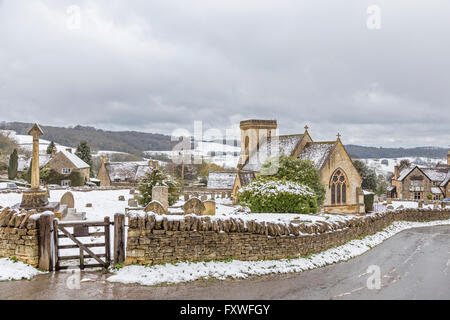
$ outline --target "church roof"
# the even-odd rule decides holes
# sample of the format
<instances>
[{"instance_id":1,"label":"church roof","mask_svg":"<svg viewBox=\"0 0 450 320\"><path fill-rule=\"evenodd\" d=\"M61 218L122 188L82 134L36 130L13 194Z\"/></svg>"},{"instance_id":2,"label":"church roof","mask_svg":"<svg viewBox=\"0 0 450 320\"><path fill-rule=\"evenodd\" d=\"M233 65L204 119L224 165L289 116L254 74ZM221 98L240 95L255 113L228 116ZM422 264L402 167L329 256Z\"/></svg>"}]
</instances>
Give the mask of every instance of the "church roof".
<instances>
[{"instance_id":1,"label":"church roof","mask_svg":"<svg viewBox=\"0 0 450 320\"><path fill-rule=\"evenodd\" d=\"M283 155L291 156L294 152L298 144L300 143L304 136L304 134L296 134L294 135L286 135L273 137L269 137L260 147L260 151L252 153L248 162L244 165L243 170L256 172L260 170L267 158L279 156Z\"/></svg>"},{"instance_id":2,"label":"church roof","mask_svg":"<svg viewBox=\"0 0 450 320\"><path fill-rule=\"evenodd\" d=\"M236 177L236 172L209 172L208 183L207 185L207 189L219 189L224 190L229 189L229 190L233 189L234 184Z\"/></svg>"},{"instance_id":3,"label":"church roof","mask_svg":"<svg viewBox=\"0 0 450 320\"><path fill-rule=\"evenodd\" d=\"M321 169L325 162L328 157L336 145L335 141L331 142L310 142L305 145L305 147L299 155L298 158L304 160L308 160L312 161L317 169Z\"/></svg>"}]
</instances>

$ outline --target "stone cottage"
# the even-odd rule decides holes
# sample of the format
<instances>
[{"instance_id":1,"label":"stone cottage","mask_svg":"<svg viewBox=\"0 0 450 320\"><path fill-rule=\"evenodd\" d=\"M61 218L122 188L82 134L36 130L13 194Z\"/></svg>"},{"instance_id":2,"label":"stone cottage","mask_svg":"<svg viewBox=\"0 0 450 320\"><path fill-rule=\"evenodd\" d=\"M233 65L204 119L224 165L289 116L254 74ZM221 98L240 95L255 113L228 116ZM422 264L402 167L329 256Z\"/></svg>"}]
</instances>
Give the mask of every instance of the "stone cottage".
<instances>
[{"instance_id":1,"label":"stone cottage","mask_svg":"<svg viewBox=\"0 0 450 320\"><path fill-rule=\"evenodd\" d=\"M120 162L108 162L105 154L102 158L102 163L96 178L100 181L100 186L128 185L137 183L139 179L144 177L146 173L150 171L154 168L159 168L159 162L155 160L142 161Z\"/></svg>"},{"instance_id":2,"label":"stone cottage","mask_svg":"<svg viewBox=\"0 0 450 320\"><path fill-rule=\"evenodd\" d=\"M441 200L450 197L450 188L449 184L450 178L450 151L448 151L447 160L447 164L439 165L435 167L426 167L412 166L400 169L398 165L395 166L394 171L394 176L391 183L391 186L388 190L388 196L392 198L415 200L425 200L429 199L436 200Z\"/></svg>"},{"instance_id":3,"label":"stone cottage","mask_svg":"<svg viewBox=\"0 0 450 320\"><path fill-rule=\"evenodd\" d=\"M333 213L364 213L364 195L361 187L362 179L354 166L350 157L341 141L340 136L334 141L313 141L306 126L303 134L283 135L277 136L277 120L245 120L240 123L241 135L241 155L238 166L238 174L233 189L235 199L238 191L242 185L247 184L257 176L266 159L284 154L296 158L312 161L319 173L320 179L326 190L326 197L322 207L322 211Z\"/></svg>"}]
</instances>

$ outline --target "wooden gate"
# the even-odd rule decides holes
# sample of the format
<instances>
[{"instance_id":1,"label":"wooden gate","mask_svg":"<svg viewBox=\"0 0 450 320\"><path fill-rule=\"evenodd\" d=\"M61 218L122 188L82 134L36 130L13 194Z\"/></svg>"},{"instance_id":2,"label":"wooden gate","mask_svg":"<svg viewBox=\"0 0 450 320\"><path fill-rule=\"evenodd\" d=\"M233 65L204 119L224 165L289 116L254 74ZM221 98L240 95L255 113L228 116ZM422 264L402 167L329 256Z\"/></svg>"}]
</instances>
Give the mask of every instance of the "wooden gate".
<instances>
[{"instance_id":1,"label":"wooden gate","mask_svg":"<svg viewBox=\"0 0 450 320\"><path fill-rule=\"evenodd\" d=\"M69 268L71 266L61 266L59 261L72 260L79 260L79 269L101 267L107 269L110 265L111 261L110 238L110 225L113 225L109 217L105 217L104 221L94 222L58 222L57 218L53 222L54 249L55 251L55 271ZM87 237L103 237L104 241L93 243L84 243L79 239ZM61 251L68 249L79 249L79 254L66 256L60 255ZM94 253L91 249L96 247L104 247L104 253ZM60 238L67 238L71 240L72 244L60 244ZM103 231L99 232L91 232L88 228L96 228L103 228ZM84 259L93 259L97 262L94 264L86 264ZM67 228L73 228L72 234Z\"/></svg>"}]
</instances>

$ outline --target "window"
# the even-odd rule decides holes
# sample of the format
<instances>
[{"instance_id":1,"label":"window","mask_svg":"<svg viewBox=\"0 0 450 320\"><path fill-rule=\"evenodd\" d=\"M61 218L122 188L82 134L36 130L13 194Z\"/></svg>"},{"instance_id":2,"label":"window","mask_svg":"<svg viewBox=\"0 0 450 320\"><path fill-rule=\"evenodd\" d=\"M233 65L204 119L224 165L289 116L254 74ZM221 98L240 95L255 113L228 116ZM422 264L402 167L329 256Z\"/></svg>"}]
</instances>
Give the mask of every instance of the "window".
<instances>
[{"instance_id":1,"label":"window","mask_svg":"<svg viewBox=\"0 0 450 320\"><path fill-rule=\"evenodd\" d=\"M62 168L62 174L70 174L71 173L71 169L69 168Z\"/></svg>"},{"instance_id":2,"label":"window","mask_svg":"<svg viewBox=\"0 0 450 320\"><path fill-rule=\"evenodd\" d=\"M422 192L414 192L414 200L421 200L422 198Z\"/></svg>"},{"instance_id":3,"label":"window","mask_svg":"<svg viewBox=\"0 0 450 320\"><path fill-rule=\"evenodd\" d=\"M346 202L346 189L348 185L344 172L340 169L336 171L332 177L331 182L331 204L334 205L345 204Z\"/></svg>"},{"instance_id":4,"label":"window","mask_svg":"<svg viewBox=\"0 0 450 320\"><path fill-rule=\"evenodd\" d=\"M71 181L69 180L62 180L61 182L61 186L65 187L69 187L71 185Z\"/></svg>"}]
</instances>

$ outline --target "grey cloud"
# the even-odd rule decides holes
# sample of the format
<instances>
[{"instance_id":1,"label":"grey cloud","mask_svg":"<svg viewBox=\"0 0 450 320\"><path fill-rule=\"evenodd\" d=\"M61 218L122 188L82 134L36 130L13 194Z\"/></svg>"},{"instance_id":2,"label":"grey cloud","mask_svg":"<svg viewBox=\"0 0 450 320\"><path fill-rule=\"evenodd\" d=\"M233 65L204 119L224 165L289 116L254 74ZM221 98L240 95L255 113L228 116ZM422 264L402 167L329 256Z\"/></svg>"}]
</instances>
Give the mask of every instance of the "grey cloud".
<instances>
[{"instance_id":1,"label":"grey cloud","mask_svg":"<svg viewBox=\"0 0 450 320\"><path fill-rule=\"evenodd\" d=\"M3 120L38 121L45 124L62 125L86 124L117 130L126 129L168 133L177 128L192 128L194 120L202 120L205 128L214 127L225 129L243 118L265 118L278 119L281 133L301 132L307 122L316 138L332 140L338 131L342 133L344 142L379 146L449 145L450 137L450 92L447 88L450 81L450 46L448 42L450 3L430 0L426 5L408 1L338 1L324 0L314 2L284 1L123 1L77 1L82 13L81 30L70 30L66 27L67 9L74 1L0 1L0 109ZM377 4L381 9L381 30L371 31L366 28L367 6Z\"/></svg>"}]
</instances>

